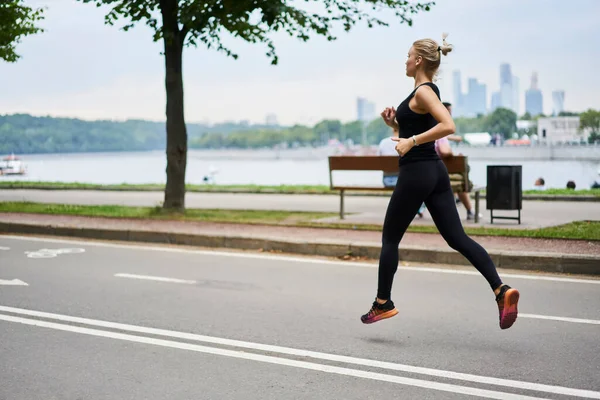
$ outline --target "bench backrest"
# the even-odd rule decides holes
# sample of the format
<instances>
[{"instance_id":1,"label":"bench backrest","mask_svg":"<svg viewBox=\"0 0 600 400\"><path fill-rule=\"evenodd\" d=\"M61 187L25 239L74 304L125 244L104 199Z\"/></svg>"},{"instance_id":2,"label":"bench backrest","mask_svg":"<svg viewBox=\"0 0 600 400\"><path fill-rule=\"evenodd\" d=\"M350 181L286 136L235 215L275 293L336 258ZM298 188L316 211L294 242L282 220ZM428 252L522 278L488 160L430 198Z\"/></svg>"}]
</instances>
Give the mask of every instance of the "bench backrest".
<instances>
[{"instance_id":1,"label":"bench backrest","mask_svg":"<svg viewBox=\"0 0 600 400\"><path fill-rule=\"evenodd\" d=\"M333 187L332 176L331 172L337 170L372 171L397 172L399 168L398 163L398 156L329 156L330 186ZM460 155L454 155L443 159L449 174L459 174L463 175L464 187L468 187L468 174L467 157Z\"/></svg>"}]
</instances>

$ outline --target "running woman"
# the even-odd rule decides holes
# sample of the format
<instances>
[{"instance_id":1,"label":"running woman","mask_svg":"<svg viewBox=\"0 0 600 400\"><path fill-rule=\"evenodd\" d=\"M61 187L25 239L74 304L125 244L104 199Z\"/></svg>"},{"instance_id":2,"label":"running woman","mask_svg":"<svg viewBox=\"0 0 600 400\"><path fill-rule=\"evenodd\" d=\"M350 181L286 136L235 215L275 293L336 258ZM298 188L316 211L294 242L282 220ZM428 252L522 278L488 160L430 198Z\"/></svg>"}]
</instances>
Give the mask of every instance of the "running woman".
<instances>
[{"instance_id":1,"label":"running woman","mask_svg":"<svg viewBox=\"0 0 600 400\"><path fill-rule=\"evenodd\" d=\"M369 312L361 316L362 323L368 324L392 317L398 313L391 298L392 282L398 266L399 257L398 250L401 239L422 204L425 203L437 228L450 247L461 253L485 278L494 292L499 312L499 325L502 330L512 326L517 317L518 291L503 283L490 256L485 249L465 234L456 206L447 169L435 151L434 142L455 132L455 123L440 99L439 89L432 81L439 67L442 55L446 56L452 49L444 33L442 45L431 39L424 39L414 42L408 53L406 64L406 75L414 79L414 89L397 109L387 108L380 114L387 125L399 131L399 137L394 137L399 158L399 175L387 209L382 232L382 246L379 263L377 296Z\"/></svg>"}]
</instances>

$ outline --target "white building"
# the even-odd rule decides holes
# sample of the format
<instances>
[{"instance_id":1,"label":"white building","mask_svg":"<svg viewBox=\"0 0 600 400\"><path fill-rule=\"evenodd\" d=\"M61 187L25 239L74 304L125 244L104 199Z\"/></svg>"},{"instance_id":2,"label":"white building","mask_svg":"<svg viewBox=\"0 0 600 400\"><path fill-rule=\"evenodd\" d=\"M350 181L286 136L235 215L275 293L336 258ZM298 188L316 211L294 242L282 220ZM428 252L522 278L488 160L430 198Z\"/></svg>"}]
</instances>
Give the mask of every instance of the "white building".
<instances>
[{"instance_id":1,"label":"white building","mask_svg":"<svg viewBox=\"0 0 600 400\"><path fill-rule=\"evenodd\" d=\"M568 117L559 117L539 118L537 123L538 127L538 137L540 142L551 143L568 143L579 142L587 140L587 133L579 131L580 121L579 116L570 116Z\"/></svg>"}]
</instances>

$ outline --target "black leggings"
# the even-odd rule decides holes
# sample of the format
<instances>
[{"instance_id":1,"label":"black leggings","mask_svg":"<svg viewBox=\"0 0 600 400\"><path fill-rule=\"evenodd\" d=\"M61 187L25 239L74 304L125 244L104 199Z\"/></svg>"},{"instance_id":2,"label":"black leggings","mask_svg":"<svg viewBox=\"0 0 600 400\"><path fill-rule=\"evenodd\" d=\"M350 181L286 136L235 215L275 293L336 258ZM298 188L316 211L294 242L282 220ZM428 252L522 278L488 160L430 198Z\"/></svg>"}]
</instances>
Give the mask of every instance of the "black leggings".
<instances>
[{"instance_id":1,"label":"black leggings","mask_svg":"<svg viewBox=\"0 0 600 400\"><path fill-rule=\"evenodd\" d=\"M399 258L398 250L399 244L404 234L423 202L425 203L437 228L450 247L461 253L485 278L493 289L499 287L502 283L495 266L485 249L465 234L454 199L447 170L443 162L439 160L431 161L417 161L401 166L396 186L390 200L384 221L381 253L380 257L377 298L384 300L390 299L391 291L394 275L397 271Z\"/></svg>"}]
</instances>

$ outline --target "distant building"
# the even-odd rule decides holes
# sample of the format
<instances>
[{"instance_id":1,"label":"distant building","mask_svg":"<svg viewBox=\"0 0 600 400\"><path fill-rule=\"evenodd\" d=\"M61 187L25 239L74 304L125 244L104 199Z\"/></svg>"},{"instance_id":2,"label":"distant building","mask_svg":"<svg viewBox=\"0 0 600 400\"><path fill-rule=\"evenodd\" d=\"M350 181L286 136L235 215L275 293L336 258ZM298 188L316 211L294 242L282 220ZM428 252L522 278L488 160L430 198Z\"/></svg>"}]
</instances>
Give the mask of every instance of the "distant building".
<instances>
[{"instance_id":1,"label":"distant building","mask_svg":"<svg viewBox=\"0 0 600 400\"><path fill-rule=\"evenodd\" d=\"M376 113L375 104L371 102L364 98L358 97L357 100L357 120L364 122L369 122L376 118Z\"/></svg>"},{"instance_id":2,"label":"distant building","mask_svg":"<svg viewBox=\"0 0 600 400\"><path fill-rule=\"evenodd\" d=\"M587 134L579 131L580 124L580 120L579 116L571 116L569 117L557 117L539 118L537 123L538 139L540 142L551 143L570 143L583 141L587 139Z\"/></svg>"},{"instance_id":3,"label":"distant building","mask_svg":"<svg viewBox=\"0 0 600 400\"><path fill-rule=\"evenodd\" d=\"M494 112L493 111L502 106L501 103L501 93L499 92L494 92L492 95L491 100L491 104L490 111Z\"/></svg>"},{"instance_id":4,"label":"distant building","mask_svg":"<svg viewBox=\"0 0 600 400\"><path fill-rule=\"evenodd\" d=\"M278 120L276 115L274 114L268 114L265 119L265 122L267 126L277 126L278 124Z\"/></svg>"},{"instance_id":5,"label":"distant building","mask_svg":"<svg viewBox=\"0 0 600 400\"><path fill-rule=\"evenodd\" d=\"M552 93L553 105L553 109L552 114L557 117L560 112L564 111L564 106L565 92L561 90L557 91L553 91Z\"/></svg>"},{"instance_id":6,"label":"distant building","mask_svg":"<svg viewBox=\"0 0 600 400\"><path fill-rule=\"evenodd\" d=\"M461 74L459 70L455 70L453 73L453 98L454 98L452 106L454 116L459 117L463 115L463 105L464 100L462 90L462 85Z\"/></svg>"},{"instance_id":7,"label":"distant building","mask_svg":"<svg viewBox=\"0 0 600 400\"><path fill-rule=\"evenodd\" d=\"M467 93L462 93L461 78L460 71L457 70L453 72L454 101L452 105L453 110L453 115L457 117L475 117L479 114L485 114L487 111L487 88L485 84L479 83L477 79L473 78L468 78L468 89Z\"/></svg>"},{"instance_id":8,"label":"distant building","mask_svg":"<svg viewBox=\"0 0 600 400\"><path fill-rule=\"evenodd\" d=\"M517 120L516 123L517 130L528 130L533 128L536 127L536 121L524 120Z\"/></svg>"},{"instance_id":9,"label":"distant building","mask_svg":"<svg viewBox=\"0 0 600 400\"><path fill-rule=\"evenodd\" d=\"M510 64L505 63L500 65L500 88L498 92L494 92L492 96L491 107L491 112L500 107L512 110L519 115L520 109L519 78L513 75L512 73Z\"/></svg>"},{"instance_id":10,"label":"distant building","mask_svg":"<svg viewBox=\"0 0 600 400\"><path fill-rule=\"evenodd\" d=\"M512 105L511 103L512 108L511 108L518 116L520 113L520 99L519 84L520 82L518 77L514 76L512 78L511 90L512 88Z\"/></svg>"},{"instance_id":11,"label":"distant building","mask_svg":"<svg viewBox=\"0 0 600 400\"><path fill-rule=\"evenodd\" d=\"M526 91L526 95L525 100L526 106L525 108L527 113L528 113L532 116L543 114L543 98L541 90L539 90L538 85L537 73L533 72L531 80L531 87Z\"/></svg>"},{"instance_id":12,"label":"distant building","mask_svg":"<svg viewBox=\"0 0 600 400\"><path fill-rule=\"evenodd\" d=\"M487 97L487 90L486 85L478 82L477 79L469 78L468 83L468 91L466 97L465 106L465 114L470 117L475 117L480 114L485 114L487 111L486 101Z\"/></svg>"}]
</instances>

